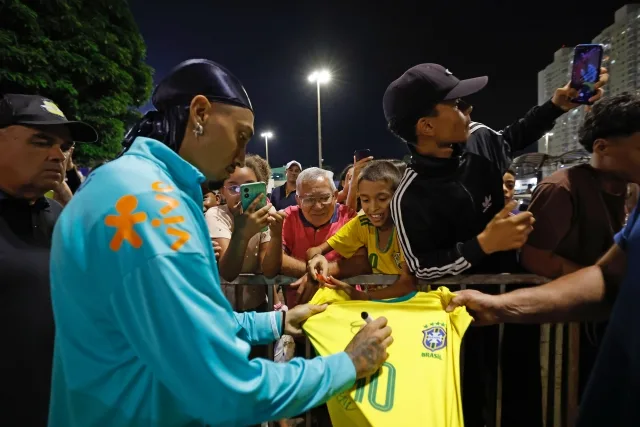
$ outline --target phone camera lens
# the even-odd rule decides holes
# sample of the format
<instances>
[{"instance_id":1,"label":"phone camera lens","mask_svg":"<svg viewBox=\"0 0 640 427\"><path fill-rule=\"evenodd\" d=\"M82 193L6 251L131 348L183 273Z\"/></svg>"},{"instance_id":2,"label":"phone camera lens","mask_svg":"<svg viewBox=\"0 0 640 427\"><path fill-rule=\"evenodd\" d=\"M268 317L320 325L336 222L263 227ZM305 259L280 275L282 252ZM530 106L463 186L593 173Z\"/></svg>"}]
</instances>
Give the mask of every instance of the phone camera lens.
<instances>
[{"instance_id":1,"label":"phone camera lens","mask_svg":"<svg viewBox=\"0 0 640 427\"><path fill-rule=\"evenodd\" d=\"M248 187L247 189L246 187L244 190L245 193L248 193L249 191Z\"/></svg>"},{"instance_id":2,"label":"phone camera lens","mask_svg":"<svg viewBox=\"0 0 640 427\"><path fill-rule=\"evenodd\" d=\"M249 194L245 194L244 196L245 198L249 198Z\"/></svg>"}]
</instances>

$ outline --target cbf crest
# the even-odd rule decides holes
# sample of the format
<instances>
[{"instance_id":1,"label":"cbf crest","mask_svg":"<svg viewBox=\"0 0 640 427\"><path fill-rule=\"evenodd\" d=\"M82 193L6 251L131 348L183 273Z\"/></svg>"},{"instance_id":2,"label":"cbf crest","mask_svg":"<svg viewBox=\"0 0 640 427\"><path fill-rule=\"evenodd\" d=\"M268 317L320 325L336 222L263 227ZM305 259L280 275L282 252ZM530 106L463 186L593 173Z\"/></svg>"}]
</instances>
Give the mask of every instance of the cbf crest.
<instances>
[{"instance_id":1,"label":"cbf crest","mask_svg":"<svg viewBox=\"0 0 640 427\"><path fill-rule=\"evenodd\" d=\"M394 252L393 255L393 259L395 264L398 269L401 269L401 264L402 264L401 260L401 256L400 252Z\"/></svg>"},{"instance_id":2,"label":"cbf crest","mask_svg":"<svg viewBox=\"0 0 640 427\"><path fill-rule=\"evenodd\" d=\"M424 326L426 329L423 330L423 345L428 351L434 352L446 348L447 342L446 324L441 322L434 322Z\"/></svg>"}]
</instances>

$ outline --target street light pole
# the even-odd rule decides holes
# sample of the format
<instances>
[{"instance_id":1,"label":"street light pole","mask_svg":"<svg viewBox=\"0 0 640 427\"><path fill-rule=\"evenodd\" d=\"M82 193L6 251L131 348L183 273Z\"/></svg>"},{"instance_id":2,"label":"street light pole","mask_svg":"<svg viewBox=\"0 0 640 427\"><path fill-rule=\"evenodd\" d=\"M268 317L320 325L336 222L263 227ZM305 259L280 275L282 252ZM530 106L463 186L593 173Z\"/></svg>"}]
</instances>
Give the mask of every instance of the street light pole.
<instances>
[{"instance_id":1,"label":"street light pole","mask_svg":"<svg viewBox=\"0 0 640 427\"><path fill-rule=\"evenodd\" d=\"M545 134L545 152L548 156L549 152L549 136L553 136L553 133L549 132Z\"/></svg>"},{"instance_id":2,"label":"street light pole","mask_svg":"<svg viewBox=\"0 0 640 427\"><path fill-rule=\"evenodd\" d=\"M322 140L321 117L321 99L320 86L324 83L328 83L331 79L331 75L329 71L325 70L320 70L318 71L314 71L309 77L309 82L316 83L317 91L317 109L318 131L318 164L321 169L323 164L322 145Z\"/></svg>"},{"instance_id":3,"label":"street light pole","mask_svg":"<svg viewBox=\"0 0 640 427\"><path fill-rule=\"evenodd\" d=\"M321 121L321 103L320 84L320 80L318 79L316 80L317 86L317 110L318 132L318 151L319 167L322 168L323 161L322 150L322 144Z\"/></svg>"},{"instance_id":4,"label":"street light pole","mask_svg":"<svg viewBox=\"0 0 640 427\"><path fill-rule=\"evenodd\" d=\"M265 147L266 161L268 165L269 163L268 142L269 138L271 138L273 137L273 133L269 131L267 132L263 132L261 135L261 137L263 137L265 141Z\"/></svg>"}]
</instances>

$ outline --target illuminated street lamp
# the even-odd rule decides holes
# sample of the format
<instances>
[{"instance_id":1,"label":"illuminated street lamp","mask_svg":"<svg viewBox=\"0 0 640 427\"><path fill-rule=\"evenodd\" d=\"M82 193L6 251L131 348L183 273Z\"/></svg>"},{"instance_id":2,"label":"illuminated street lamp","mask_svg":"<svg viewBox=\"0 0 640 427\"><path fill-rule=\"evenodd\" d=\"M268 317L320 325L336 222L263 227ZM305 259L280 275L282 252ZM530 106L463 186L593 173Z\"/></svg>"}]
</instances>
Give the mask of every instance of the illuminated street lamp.
<instances>
[{"instance_id":1,"label":"illuminated street lamp","mask_svg":"<svg viewBox=\"0 0 640 427\"><path fill-rule=\"evenodd\" d=\"M316 83L317 89L317 109L318 131L318 145L319 167L322 168L323 161L322 150L322 144L321 121L321 108L320 85L327 83L331 80L331 74L327 69L315 71L309 75L308 80L312 83Z\"/></svg>"},{"instance_id":2,"label":"illuminated street lamp","mask_svg":"<svg viewBox=\"0 0 640 427\"><path fill-rule=\"evenodd\" d=\"M273 133L270 131L268 131L266 132L261 133L261 137L264 138L265 141L266 157L267 164L269 164L268 142L269 138L273 138Z\"/></svg>"},{"instance_id":3,"label":"illuminated street lamp","mask_svg":"<svg viewBox=\"0 0 640 427\"><path fill-rule=\"evenodd\" d=\"M548 154L549 154L549 137L554 135L553 134L552 132L551 132L549 132L545 134L545 153Z\"/></svg>"}]
</instances>

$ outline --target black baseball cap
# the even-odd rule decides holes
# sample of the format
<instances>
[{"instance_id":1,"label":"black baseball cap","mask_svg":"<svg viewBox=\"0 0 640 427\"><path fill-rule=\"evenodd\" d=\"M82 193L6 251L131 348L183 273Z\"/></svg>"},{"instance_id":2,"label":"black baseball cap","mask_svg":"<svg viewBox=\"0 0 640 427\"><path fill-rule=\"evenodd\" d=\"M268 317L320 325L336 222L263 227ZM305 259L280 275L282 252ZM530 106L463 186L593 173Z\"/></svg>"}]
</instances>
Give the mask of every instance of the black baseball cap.
<instances>
[{"instance_id":1,"label":"black baseball cap","mask_svg":"<svg viewBox=\"0 0 640 427\"><path fill-rule=\"evenodd\" d=\"M5 127L13 125L22 125L26 126L35 125L58 125L65 126L69 129L72 139L79 142L96 142L98 138L98 134L94 128L87 124L79 121L69 121L57 105L49 99L36 95L12 94L5 94L0 111L0 127Z\"/></svg>"},{"instance_id":2,"label":"black baseball cap","mask_svg":"<svg viewBox=\"0 0 640 427\"><path fill-rule=\"evenodd\" d=\"M385 92L383 99L383 108L386 121L413 118L419 118L421 114L426 112L437 104L448 100L452 100L473 94L485 87L488 81L487 76L473 78L465 80L459 80L447 69L440 64L427 63L417 65L409 69L400 77L391 83Z\"/></svg>"}]
</instances>

